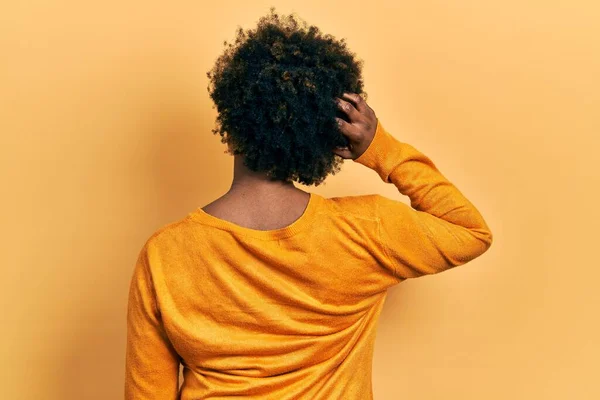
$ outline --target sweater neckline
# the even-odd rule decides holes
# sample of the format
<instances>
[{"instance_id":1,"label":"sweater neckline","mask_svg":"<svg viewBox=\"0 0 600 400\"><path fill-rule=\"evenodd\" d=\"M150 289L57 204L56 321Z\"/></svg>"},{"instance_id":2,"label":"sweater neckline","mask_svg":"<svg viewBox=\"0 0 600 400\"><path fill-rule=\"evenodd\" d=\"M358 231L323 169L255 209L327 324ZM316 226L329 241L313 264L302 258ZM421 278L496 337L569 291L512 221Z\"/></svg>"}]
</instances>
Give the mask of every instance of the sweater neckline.
<instances>
[{"instance_id":1,"label":"sweater neckline","mask_svg":"<svg viewBox=\"0 0 600 400\"><path fill-rule=\"evenodd\" d=\"M188 214L188 217L196 222L234 233L264 240L275 240L295 235L314 223L314 218L321 202L322 197L315 193L309 192L309 200L302 214L294 221L290 224L284 227L270 230L259 230L245 227L217 217L204 211L200 206Z\"/></svg>"}]
</instances>

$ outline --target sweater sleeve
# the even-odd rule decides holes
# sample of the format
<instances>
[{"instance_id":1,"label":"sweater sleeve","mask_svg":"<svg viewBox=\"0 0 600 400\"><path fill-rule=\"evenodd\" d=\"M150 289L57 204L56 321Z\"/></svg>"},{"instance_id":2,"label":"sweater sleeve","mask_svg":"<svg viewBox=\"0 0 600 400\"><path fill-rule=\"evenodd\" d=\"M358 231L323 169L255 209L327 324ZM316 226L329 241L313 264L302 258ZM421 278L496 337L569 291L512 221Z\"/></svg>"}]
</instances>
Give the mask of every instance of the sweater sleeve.
<instances>
[{"instance_id":1,"label":"sweater sleeve","mask_svg":"<svg viewBox=\"0 0 600 400\"><path fill-rule=\"evenodd\" d=\"M375 170L384 182L394 184L400 193L409 197L411 208L402 202L379 195L375 196L376 215L379 222L379 240L383 253L387 255L387 268L401 279L412 278L427 274L434 274L466 263L484 253L491 245L493 236L482 216L472 203L437 169L432 160L411 145L400 141L386 131L378 119L374 138L366 150L354 161Z\"/></svg>"},{"instance_id":2,"label":"sweater sleeve","mask_svg":"<svg viewBox=\"0 0 600 400\"><path fill-rule=\"evenodd\" d=\"M177 399L179 386L179 368L180 360L179 356L171 344L162 325L158 309L149 266L148 245L147 243L140 252L130 280L127 314L127 333L125 370L125 400L148 400L152 399L173 400Z\"/></svg>"}]
</instances>

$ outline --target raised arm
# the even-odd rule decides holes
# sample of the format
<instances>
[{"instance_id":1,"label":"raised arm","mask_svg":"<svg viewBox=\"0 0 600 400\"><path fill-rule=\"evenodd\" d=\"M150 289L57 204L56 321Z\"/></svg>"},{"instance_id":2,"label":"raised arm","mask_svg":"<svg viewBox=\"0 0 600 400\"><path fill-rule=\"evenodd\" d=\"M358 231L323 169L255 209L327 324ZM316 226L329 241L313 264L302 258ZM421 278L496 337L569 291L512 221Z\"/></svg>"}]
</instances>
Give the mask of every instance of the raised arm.
<instances>
[{"instance_id":1,"label":"raised arm","mask_svg":"<svg viewBox=\"0 0 600 400\"><path fill-rule=\"evenodd\" d=\"M402 202L378 195L374 198L380 232L379 242L388 259L386 267L402 279L437 273L466 263L484 253L491 245L493 236L482 216L472 203L439 171L431 159L411 145L400 141L386 131L380 121L360 96L344 95L351 107L348 112L351 123L342 122L342 130L345 128L357 154L351 155L351 149L346 149L349 158L376 171L384 182L394 184L400 193L409 197L412 208Z\"/></svg>"},{"instance_id":2,"label":"raised arm","mask_svg":"<svg viewBox=\"0 0 600 400\"><path fill-rule=\"evenodd\" d=\"M399 277L406 279L426 274L434 274L465 263L483 254L491 245L493 236L482 216L472 203L447 179L443 176L430 159L410 144L400 142L387 132L379 120L375 137L367 151L354 161L374 169L384 182L394 184L401 193L409 197L412 208L402 202L378 195L376 199L377 214L380 226L380 241L389 257L390 265Z\"/></svg>"}]
</instances>

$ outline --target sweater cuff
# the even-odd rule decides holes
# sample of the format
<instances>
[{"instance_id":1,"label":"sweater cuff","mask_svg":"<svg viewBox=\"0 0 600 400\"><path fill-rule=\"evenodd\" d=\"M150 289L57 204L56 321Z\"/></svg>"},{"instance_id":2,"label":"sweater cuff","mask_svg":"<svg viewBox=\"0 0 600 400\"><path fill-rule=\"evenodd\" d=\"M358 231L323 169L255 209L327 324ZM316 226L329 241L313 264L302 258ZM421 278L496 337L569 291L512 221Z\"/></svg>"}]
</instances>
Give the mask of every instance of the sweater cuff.
<instances>
[{"instance_id":1,"label":"sweater cuff","mask_svg":"<svg viewBox=\"0 0 600 400\"><path fill-rule=\"evenodd\" d=\"M398 140L385 130L378 117L376 130L373 139L365 151L357 158L354 161L372 169L376 171L384 181L388 182L388 177L391 170L395 165L391 165L389 158L396 156L392 152L398 149L401 144Z\"/></svg>"}]
</instances>

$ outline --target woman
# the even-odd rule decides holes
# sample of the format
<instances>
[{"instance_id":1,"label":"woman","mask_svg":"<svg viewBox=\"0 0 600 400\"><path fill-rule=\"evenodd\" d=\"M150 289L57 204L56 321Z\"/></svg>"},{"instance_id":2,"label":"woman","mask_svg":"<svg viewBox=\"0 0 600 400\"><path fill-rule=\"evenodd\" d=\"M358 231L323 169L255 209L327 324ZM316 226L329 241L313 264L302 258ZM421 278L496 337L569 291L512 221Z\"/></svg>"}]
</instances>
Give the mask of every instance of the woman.
<instances>
[{"instance_id":1,"label":"woman","mask_svg":"<svg viewBox=\"0 0 600 400\"><path fill-rule=\"evenodd\" d=\"M212 85L208 90L218 109L218 132L234 158L234 179L227 194L152 233L140 252L131 279L128 304L125 399L215 399L230 396L253 399L333 399L356 400L372 399L371 368L376 325L389 288L409 278L438 273L466 263L484 253L492 244L492 234L479 212L424 154L388 133L363 97L360 62L347 49L343 40L337 41L312 26L300 26L292 16L280 18L271 7L271 14L261 19L256 30L245 32L239 29L235 46L230 44L209 75ZM394 184L401 194L409 196L412 207L377 194L328 198L296 188L293 181L317 186L347 158L374 170L384 182ZM180 363L185 377L180 388L178 380Z\"/></svg>"}]
</instances>

